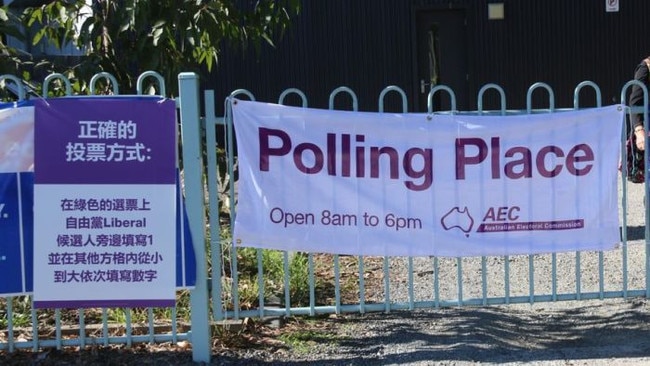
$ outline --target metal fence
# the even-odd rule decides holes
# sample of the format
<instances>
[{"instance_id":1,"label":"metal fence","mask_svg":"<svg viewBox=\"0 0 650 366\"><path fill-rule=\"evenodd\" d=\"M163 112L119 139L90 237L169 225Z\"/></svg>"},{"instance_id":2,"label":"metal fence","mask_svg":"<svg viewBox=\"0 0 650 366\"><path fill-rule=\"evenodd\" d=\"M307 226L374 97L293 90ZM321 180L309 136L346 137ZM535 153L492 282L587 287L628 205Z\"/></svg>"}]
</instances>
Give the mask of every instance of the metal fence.
<instances>
[{"instance_id":1,"label":"metal fence","mask_svg":"<svg viewBox=\"0 0 650 366\"><path fill-rule=\"evenodd\" d=\"M96 345L105 346L116 344L130 346L136 343L172 342L191 341L197 345L194 356L197 361L209 361L209 326L207 318L207 301L203 304L196 303L197 293L206 287L196 286L194 290L186 286L177 287L177 307L167 308L136 308L60 309L34 310L31 293L27 291L21 294L0 298L0 351L13 352L19 349L30 349L34 351L44 348L83 347ZM19 78L12 75L1 75L0 84L13 95L16 102L26 101L30 98L41 98L38 94ZM148 94L145 85L150 85L158 96L166 96L166 88L163 78L156 72L149 71L140 75L137 81L137 95L142 96ZM99 99L103 96L96 93L99 85L110 87L102 90L102 94L107 92L112 97L120 95L119 86L113 75L106 73L100 73L93 76L89 83L90 94ZM72 95L72 84L63 74L51 74L44 81L41 94L48 95L54 85L63 97ZM193 331L191 324L202 312L205 317L200 322L199 332ZM204 250L203 245L198 244L195 251L199 257ZM8 244L0 237L0 247ZM207 298L206 293L198 298ZM190 303L194 305L194 309L190 309Z\"/></svg>"},{"instance_id":2,"label":"metal fence","mask_svg":"<svg viewBox=\"0 0 650 366\"><path fill-rule=\"evenodd\" d=\"M215 115L215 94L209 90L204 93L205 114L200 118L198 110L200 94L181 94L181 102L188 96L196 111L190 120L203 119L204 126L195 126L197 136L204 127L207 153L207 169L206 182L198 181L185 189L200 191L205 186L207 190L204 202L198 198L191 211L197 213L208 206L208 232L212 269L210 278L212 317L217 320L272 316L311 315L349 312L360 313L454 306L472 306L648 296L648 230L644 221L634 220L632 230L628 230L628 188L624 171L620 182L621 230L622 245L613 251L560 253L498 257L458 258L418 258L325 256L314 253L281 253L284 279L279 293L273 293L262 280L271 269L265 267L265 251L257 249L254 256L257 272L256 299L250 301L249 284L239 284L241 249L232 250L228 229L222 226L223 210L227 211L228 221L232 222L235 216L236 184L223 184L233 181L237 173L232 114L226 102L224 117ZM560 112L567 109L555 108L553 89L545 83L535 83L527 92L527 110L506 110L505 91L497 85L489 84L481 88L478 97L479 110L470 112L456 112L454 91L444 86L434 87L429 94L428 113L468 113L480 115L500 115ZM588 100L591 107L601 107L601 92L595 83L586 80L575 87L573 109L586 108L579 100ZM291 276L292 262L298 257L306 258L307 299L294 299ZM334 109L338 98L345 97L353 110L357 110L357 96L350 88L340 87L330 93L330 109ZM308 107L308 98L299 89L286 89L276 103L283 104L291 97L296 106ZM400 87L388 86L379 95L377 111L384 112L384 98L391 92L402 98L403 111L407 111L408 100ZM488 92L497 92L501 99L501 110L482 111L482 95ZM431 102L435 93L448 93L453 111L435 112ZM203 163L197 151L192 160L197 166L191 166L185 160L185 173L199 176ZM547 92L549 104L542 109L531 106L532 95L539 92ZM254 95L246 90L236 90L229 96L254 100ZM194 84L187 89L198 90L198 79L186 74L181 83ZM621 89L621 100L625 100L631 86L637 84L646 90L638 81L630 81ZM330 270L324 275L334 288L323 289L323 267ZM647 186L636 185L637 193L647 190ZM224 166L218 163L223 159L229 163Z\"/></svg>"},{"instance_id":3,"label":"metal fence","mask_svg":"<svg viewBox=\"0 0 650 366\"><path fill-rule=\"evenodd\" d=\"M118 317L113 309L80 309L71 314L60 309L53 310L54 324L43 324L41 320L45 311L33 311L30 295L4 298L0 304L0 320L6 321L6 327L0 334L0 351L54 347L121 344L131 345L136 342L174 342L185 340L192 342L194 361L209 361L211 338L210 323L254 317L377 312L458 306L473 306L649 296L649 274L648 228L645 224L645 217L629 222L629 190L624 173L620 181L621 231L622 245L613 251L560 253L520 256L455 258L433 257L365 257L279 252L280 268L267 268L269 251L257 249L246 254L252 256L253 273L244 280L241 261L247 249L232 249L230 223L234 221L237 192L236 178L237 170L232 114L227 103L224 104L225 116L216 116L215 93L207 89L201 96L198 75L183 72L179 77L179 95L177 102L182 134L182 162L185 203L196 256L197 275L196 285L189 293L189 314L180 315L178 306L168 311L157 309L123 309ZM428 113L462 113L499 115L562 112L555 105L552 87L536 82L527 92L527 110L507 110L504 90L493 84L485 85L478 93L478 111L456 112L453 90L443 86L434 87L429 94ZM601 95L597 84L586 81L575 87L573 109L601 106ZM357 97L353 90L341 86L330 93L330 110L344 104L357 110ZM402 100L403 111L409 110L406 95L398 86L388 86L378 97L377 112L384 112L384 99L395 94ZM284 105L288 99L300 106L308 107L307 95L297 89L287 89L279 96L278 103ZM501 110L481 110L484 93L498 93L501 99ZM435 111L432 101L435 93L445 93L451 102L451 111ZM535 108L531 105L532 95L540 92L548 93L548 106ZM636 83L645 90L644 106L648 105L647 89L637 81L629 81L621 89L621 100L625 100L630 87ZM245 90L235 90L229 97L254 99L253 94ZM273 272L281 272L281 280L271 286L265 279ZM138 93L142 93L142 79L158 74L145 72L138 80ZM19 79L5 75L0 78L22 85ZM134 312L145 321L142 327L133 318ZM648 182L632 188L646 192ZM159 79L160 94L164 95L164 83ZM69 95L69 85L61 75L54 75L63 80ZM18 98L27 98L18 86ZM97 74L99 78L112 78L105 74ZM112 79L113 93L119 94ZM43 85L47 92L49 77ZM298 270L304 276L296 278ZM298 260L303 266L295 268Z\"/></svg>"}]
</instances>

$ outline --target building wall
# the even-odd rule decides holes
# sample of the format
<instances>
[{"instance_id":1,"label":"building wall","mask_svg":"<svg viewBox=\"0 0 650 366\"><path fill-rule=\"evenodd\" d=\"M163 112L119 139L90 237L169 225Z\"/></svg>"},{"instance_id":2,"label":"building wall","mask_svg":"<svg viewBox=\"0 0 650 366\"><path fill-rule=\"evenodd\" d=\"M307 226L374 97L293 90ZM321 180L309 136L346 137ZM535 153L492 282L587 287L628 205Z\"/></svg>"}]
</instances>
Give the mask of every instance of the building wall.
<instances>
[{"instance_id":1,"label":"building wall","mask_svg":"<svg viewBox=\"0 0 650 366\"><path fill-rule=\"evenodd\" d=\"M508 102L517 108L525 107L525 96L527 88L534 82L541 81L548 83L556 93L556 106L568 107L573 105L573 91L576 85L584 80L591 80L601 87L603 105L620 102L621 87L633 76L633 71L638 62L650 52L650 45L639 30L650 10L650 3L642 1L620 1L620 12L606 13L604 1L590 0L528 0L528 1L505 1L505 19L501 21L487 21L486 6L479 6L474 9L474 35L473 84L474 89L490 81L507 87ZM585 92L584 104L589 105L594 99Z\"/></svg>"},{"instance_id":2,"label":"building wall","mask_svg":"<svg viewBox=\"0 0 650 366\"><path fill-rule=\"evenodd\" d=\"M340 86L350 87L358 94L360 106L367 110L377 110L377 98L383 87L394 84L403 88L410 87L412 63L410 7L407 2L362 0L344 1L317 0L304 2L304 8L292 28L275 49L264 47L258 56L253 49L244 54L234 50L223 52L217 71L208 84L223 92L239 88L250 89L262 101L276 101L281 91L292 86L307 92L310 107L328 108L329 92ZM341 104L337 107L351 109L351 104L344 105L347 98L340 97Z\"/></svg>"},{"instance_id":3,"label":"building wall","mask_svg":"<svg viewBox=\"0 0 650 366\"><path fill-rule=\"evenodd\" d=\"M263 47L260 53L239 51L226 47L217 69L205 82L205 87L216 90L218 99L236 88L250 89L259 100L275 102L282 90L293 86L307 93L311 107L327 108L329 92L340 86L348 86L357 92L360 110L376 111L379 93L387 85L397 85L406 91L410 99L409 110L417 110L413 100L417 92L415 36L415 13L438 9L465 9L467 18L467 74L470 98L468 109L475 109L478 90L487 83L496 83L505 89L508 109L524 109L526 105L526 92L534 82L546 82L555 91L555 107L573 107L573 90L580 81L591 80L601 87L603 105L620 102L621 87L629 80L638 61L650 53L650 45L642 38L644 20L650 12L650 2L635 0L621 2L619 12L607 13L603 0L503 0L505 13L504 20L487 20L487 0L465 0L449 1L427 0L398 1L384 0L311 0L304 2L302 12L290 30L276 48ZM533 94L533 108L547 108L549 97L540 91ZM580 105L595 105L594 93L585 90ZM487 92L484 102L486 108L498 108L496 96ZM400 111L401 102L390 96L388 110ZM337 99L336 107L351 109L344 96Z\"/></svg>"}]
</instances>

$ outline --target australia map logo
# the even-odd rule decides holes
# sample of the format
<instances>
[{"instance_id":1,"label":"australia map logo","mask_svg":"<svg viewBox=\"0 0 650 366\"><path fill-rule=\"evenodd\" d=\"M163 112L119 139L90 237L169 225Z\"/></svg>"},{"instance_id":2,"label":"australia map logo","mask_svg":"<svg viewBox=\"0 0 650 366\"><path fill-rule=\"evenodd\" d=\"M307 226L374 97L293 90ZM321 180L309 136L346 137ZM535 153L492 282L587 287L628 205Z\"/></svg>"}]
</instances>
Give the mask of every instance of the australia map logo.
<instances>
[{"instance_id":1,"label":"australia map logo","mask_svg":"<svg viewBox=\"0 0 650 366\"><path fill-rule=\"evenodd\" d=\"M454 207L446 214L442 217L441 222L444 229L448 231L453 229L457 229L463 232L467 237L472 230L474 223L474 219L470 214L468 208L465 206L462 210L458 207Z\"/></svg>"},{"instance_id":2,"label":"australia map logo","mask_svg":"<svg viewBox=\"0 0 650 366\"><path fill-rule=\"evenodd\" d=\"M476 233L503 232L516 231L561 230L580 229L584 228L584 219L580 218L564 220L536 221L523 221L520 216L521 208L517 206L510 207L490 207L483 216L482 221L476 229ZM457 206L450 209L447 213L443 215L440 221L443 228L447 231L458 230L468 237L474 227L475 221L467 206L461 208Z\"/></svg>"}]
</instances>

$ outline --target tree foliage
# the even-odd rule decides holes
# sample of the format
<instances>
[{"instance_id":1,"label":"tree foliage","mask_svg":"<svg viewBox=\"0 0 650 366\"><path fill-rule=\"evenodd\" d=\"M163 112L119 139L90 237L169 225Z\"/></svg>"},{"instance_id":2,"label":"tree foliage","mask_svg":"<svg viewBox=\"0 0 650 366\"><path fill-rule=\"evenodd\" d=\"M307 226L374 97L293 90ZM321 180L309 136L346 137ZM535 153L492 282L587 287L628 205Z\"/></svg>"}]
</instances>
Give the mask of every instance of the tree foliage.
<instances>
[{"instance_id":1,"label":"tree foliage","mask_svg":"<svg viewBox=\"0 0 650 366\"><path fill-rule=\"evenodd\" d=\"M20 40L24 39L23 34L19 31L20 25L20 19L8 11L6 7L0 7L0 34L14 37ZM3 42L3 38L0 38L0 74L17 70L17 65L21 62L19 58L17 58L18 50L13 49Z\"/></svg>"},{"instance_id":2,"label":"tree foliage","mask_svg":"<svg viewBox=\"0 0 650 366\"><path fill-rule=\"evenodd\" d=\"M122 92L135 90L135 78L143 72L150 70L157 71L164 77L167 89L175 92L177 73L184 71L211 71L217 63L220 55L228 49L252 46L259 49L264 42L271 45L281 36L300 9L300 0L258 0L254 1L222 0L93 0L91 6L86 5L86 0L55 0L38 7L27 8L21 16L23 29L35 29L31 42L35 45L43 39L59 48L71 45L83 50L85 54L78 63L62 67L51 62L47 64L51 72L61 72L72 80L85 80L99 72L108 72L115 76ZM0 31L4 25L15 30L9 22L3 20L0 12ZM76 92L84 92L84 84L77 82L75 86Z\"/></svg>"}]
</instances>

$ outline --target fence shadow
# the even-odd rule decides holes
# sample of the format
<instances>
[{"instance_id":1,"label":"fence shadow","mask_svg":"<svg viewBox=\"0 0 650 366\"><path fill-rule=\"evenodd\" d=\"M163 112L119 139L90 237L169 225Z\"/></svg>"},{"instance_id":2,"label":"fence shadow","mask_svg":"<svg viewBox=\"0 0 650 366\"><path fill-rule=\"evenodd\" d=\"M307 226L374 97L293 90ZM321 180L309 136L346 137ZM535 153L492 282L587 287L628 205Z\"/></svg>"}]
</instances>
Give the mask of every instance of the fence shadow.
<instances>
[{"instance_id":1,"label":"fence shadow","mask_svg":"<svg viewBox=\"0 0 650 366\"><path fill-rule=\"evenodd\" d=\"M330 357L315 361L301 361L299 357L294 361L268 362L276 365L315 365L319 364L336 365L387 365L420 362L443 363L456 361L486 363L581 360L592 359L606 360L627 358L650 357L650 316L646 299L636 299L630 300L571 302L537 305L517 305L476 308L464 308L395 312L388 314L357 315L341 319L337 329L345 329ZM324 347L331 342L331 337L314 338L314 342L323 342L320 346ZM237 360L221 357L219 361L227 363ZM255 364L268 364L262 360L258 360Z\"/></svg>"}]
</instances>

